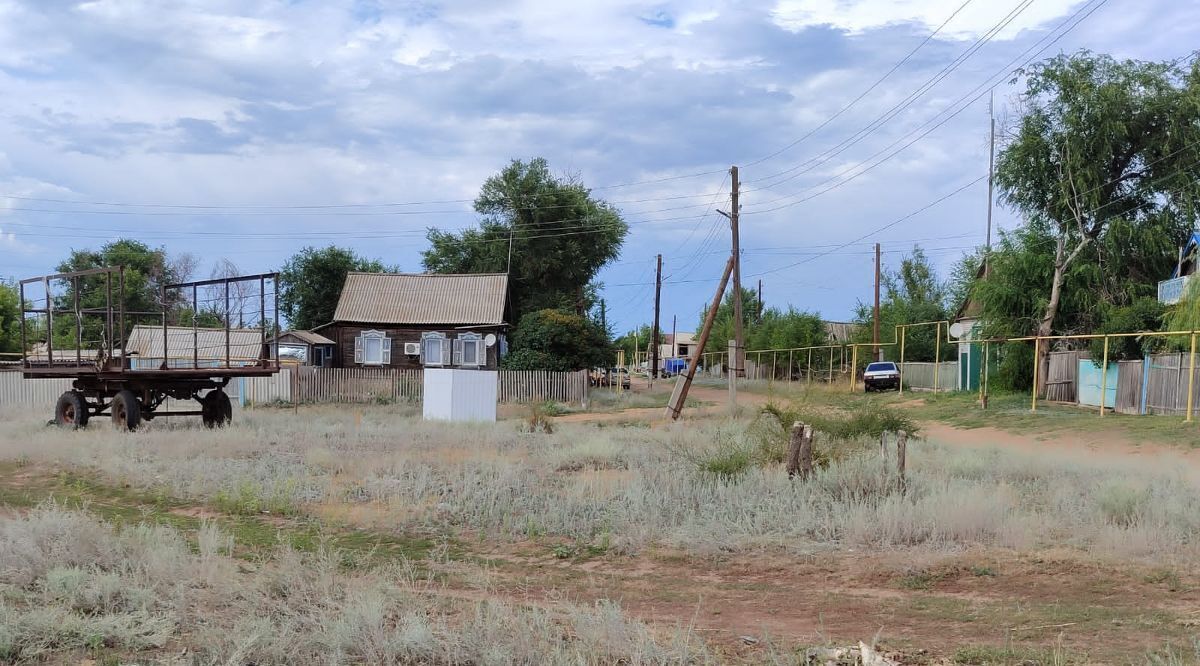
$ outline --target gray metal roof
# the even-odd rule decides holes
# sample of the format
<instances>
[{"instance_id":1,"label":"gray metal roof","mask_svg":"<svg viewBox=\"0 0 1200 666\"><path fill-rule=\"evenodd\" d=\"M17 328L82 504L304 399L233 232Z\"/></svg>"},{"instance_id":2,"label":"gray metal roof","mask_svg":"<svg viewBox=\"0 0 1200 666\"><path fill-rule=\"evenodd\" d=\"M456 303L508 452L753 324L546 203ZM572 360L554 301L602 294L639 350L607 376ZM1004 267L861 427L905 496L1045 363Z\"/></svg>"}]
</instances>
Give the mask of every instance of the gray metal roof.
<instances>
[{"instance_id":1,"label":"gray metal roof","mask_svg":"<svg viewBox=\"0 0 1200 666\"><path fill-rule=\"evenodd\" d=\"M167 329L167 359L193 359L193 346L197 351L196 356L201 360L225 360L225 328L195 328L195 339L191 327L170 325ZM163 358L163 330L162 326L136 325L130 334L126 347L128 354L148 358ZM262 332L258 329L231 329L229 334L230 360L257 360L262 352Z\"/></svg>"},{"instance_id":2,"label":"gray metal roof","mask_svg":"<svg viewBox=\"0 0 1200 666\"><path fill-rule=\"evenodd\" d=\"M494 325L503 323L507 291L507 276L503 274L408 274L350 273L347 277L334 316L336 322L398 324Z\"/></svg>"},{"instance_id":3,"label":"gray metal roof","mask_svg":"<svg viewBox=\"0 0 1200 666\"><path fill-rule=\"evenodd\" d=\"M289 330L281 334L280 337L288 336L292 336L308 344L325 345L331 345L336 343L334 341L320 334L305 330Z\"/></svg>"}]
</instances>

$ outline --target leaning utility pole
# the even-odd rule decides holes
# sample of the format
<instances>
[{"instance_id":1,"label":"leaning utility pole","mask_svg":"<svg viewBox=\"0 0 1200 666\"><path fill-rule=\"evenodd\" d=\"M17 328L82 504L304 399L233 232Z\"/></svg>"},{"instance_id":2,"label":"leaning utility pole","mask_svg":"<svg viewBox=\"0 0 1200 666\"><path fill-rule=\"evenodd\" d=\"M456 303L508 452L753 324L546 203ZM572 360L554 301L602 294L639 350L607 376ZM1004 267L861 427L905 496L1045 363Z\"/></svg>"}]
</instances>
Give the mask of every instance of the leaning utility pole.
<instances>
[{"instance_id":1,"label":"leaning utility pole","mask_svg":"<svg viewBox=\"0 0 1200 666\"><path fill-rule=\"evenodd\" d=\"M881 269L881 256L880 243L875 243L875 252L874 298L873 321L873 355L876 361L882 360L881 350L879 346L880 330L880 291Z\"/></svg>"},{"instance_id":2,"label":"leaning utility pole","mask_svg":"<svg viewBox=\"0 0 1200 666\"><path fill-rule=\"evenodd\" d=\"M662 256L660 253L657 258L655 297L654 313L652 337L652 362L651 377L656 379L659 375L660 349L660 302L662 278Z\"/></svg>"},{"instance_id":3,"label":"leaning utility pole","mask_svg":"<svg viewBox=\"0 0 1200 666\"><path fill-rule=\"evenodd\" d=\"M690 356L687 368L683 376L678 379L674 388L666 409L666 416L672 420L678 420L684 405L700 359L708 341L716 315L735 263L734 257L730 257L725 267L716 292L714 300L708 310L699 336L695 342L695 351Z\"/></svg>"},{"instance_id":4,"label":"leaning utility pole","mask_svg":"<svg viewBox=\"0 0 1200 666\"><path fill-rule=\"evenodd\" d=\"M606 320L606 304L605 299L601 299L600 304L600 317L602 330L604 334L607 340L608 332Z\"/></svg>"},{"instance_id":5,"label":"leaning utility pole","mask_svg":"<svg viewBox=\"0 0 1200 666\"><path fill-rule=\"evenodd\" d=\"M734 263L732 274L733 285L734 333L737 351L734 361L734 375L739 378L745 376L744 357L744 342L740 256L739 223L740 212L739 197L739 173L738 168L735 164L730 170L732 184L731 189L731 209L729 217L731 222L732 242L732 256Z\"/></svg>"}]
</instances>

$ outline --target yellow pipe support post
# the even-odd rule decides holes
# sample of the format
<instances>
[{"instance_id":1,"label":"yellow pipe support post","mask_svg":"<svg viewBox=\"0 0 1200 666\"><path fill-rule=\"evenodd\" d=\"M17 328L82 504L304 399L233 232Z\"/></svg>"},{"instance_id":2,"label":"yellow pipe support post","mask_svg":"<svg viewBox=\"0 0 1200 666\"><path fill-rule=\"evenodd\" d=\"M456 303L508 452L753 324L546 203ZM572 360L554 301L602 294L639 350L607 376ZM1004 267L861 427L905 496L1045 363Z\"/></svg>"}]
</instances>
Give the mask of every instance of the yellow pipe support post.
<instances>
[{"instance_id":1,"label":"yellow pipe support post","mask_svg":"<svg viewBox=\"0 0 1200 666\"><path fill-rule=\"evenodd\" d=\"M1107 380L1108 368L1109 346L1109 339L1106 335L1103 340L1103 358L1101 370L1102 370L1102 378L1100 402L1100 416L1105 416L1105 404L1107 397Z\"/></svg>"},{"instance_id":2,"label":"yellow pipe support post","mask_svg":"<svg viewBox=\"0 0 1200 666\"><path fill-rule=\"evenodd\" d=\"M807 383L811 386L812 378L812 351L811 347L808 351L808 357L806 375Z\"/></svg>"},{"instance_id":3,"label":"yellow pipe support post","mask_svg":"<svg viewBox=\"0 0 1200 666\"><path fill-rule=\"evenodd\" d=\"M1186 422L1192 422L1193 408L1194 384L1196 360L1196 333L1192 332L1190 339L1189 368L1188 395L1187 399L1186 418Z\"/></svg>"},{"instance_id":4,"label":"yellow pipe support post","mask_svg":"<svg viewBox=\"0 0 1200 666\"><path fill-rule=\"evenodd\" d=\"M1033 383L1032 394L1031 411L1036 412L1037 406L1037 395L1040 364L1039 360L1040 346L1040 338L1034 338L1035 345L1034 354Z\"/></svg>"},{"instance_id":5,"label":"yellow pipe support post","mask_svg":"<svg viewBox=\"0 0 1200 666\"><path fill-rule=\"evenodd\" d=\"M772 352L772 366L771 381L773 382L775 378L776 366L777 352Z\"/></svg>"},{"instance_id":6,"label":"yellow pipe support post","mask_svg":"<svg viewBox=\"0 0 1200 666\"><path fill-rule=\"evenodd\" d=\"M904 378L904 366L905 352L906 328L902 327L900 329L900 348L899 371L899 382L898 391L901 396L903 394Z\"/></svg>"},{"instance_id":7,"label":"yellow pipe support post","mask_svg":"<svg viewBox=\"0 0 1200 666\"><path fill-rule=\"evenodd\" d=\"M852 361L849 376L850 392L853 393L856 391L856 377L857 355L857 345L851 347L852 351Z\"/></svg>"},{"instance_id":8,"label":"yellow pipe support post","mask_svg":"<svg viewBox=\"0 0 1200 666\"><path fill-rule=\"evenodd\" d=\"M940 338L941 322L937 322L935 336L935 349L934 372L934 382L933 393L936 395L938 391L940 374Z\"/></svg>"},{"instance_id":9,"label":"yellow pipe support post","mask_svg":"<svg viewBox=\"0 0 1200 666\"><path fill-rule=\"evenodd\" d=\"M833 367L834 351L833 347L830 347L829 352L828 382L832 387L833 381Z\"/></svg>"}]
</instances>

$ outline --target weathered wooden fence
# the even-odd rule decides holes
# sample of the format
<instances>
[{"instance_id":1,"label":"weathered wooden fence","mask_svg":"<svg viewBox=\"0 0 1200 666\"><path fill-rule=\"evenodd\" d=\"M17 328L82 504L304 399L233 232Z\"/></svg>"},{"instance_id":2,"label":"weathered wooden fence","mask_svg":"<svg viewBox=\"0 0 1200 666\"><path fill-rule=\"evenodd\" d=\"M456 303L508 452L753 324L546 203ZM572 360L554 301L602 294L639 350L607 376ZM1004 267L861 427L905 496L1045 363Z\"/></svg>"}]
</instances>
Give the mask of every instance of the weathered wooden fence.
<instances>
[{"instance_id":1,"label":"weathered wooden fence","mask_svg":"<svg viewBox=\"0 0 1200 666\"><path fill-rule=\"evenodd\" d=\"M363 403L405 400L419 401L422 397L423 371L382 368L327 368L298 366L284 369L272 377L234 378L226 389L232 399L242 405L297 401L303 403ZM511 371L499 371L498 395L501 403L516 403L552 400L557 402L581 404L586 401L589 389L587 372ZM0 407L15 406L43 407L50 414L60 394L71 388L71 379L23 379L20 372L0 372Z\"/></svg>"},{"instance_id":2,"label":"weathered wooden fence","mask_svg":"<svg viewBox=\"0 0 1200 666\"><path fill-rule=\"evenodd\" d=\"M937 391L953 391L957 389L958 361L947 361L942 363L924 362L907 362L903 364L903 380L906 387L915 390L932 390L935 385L935 366L936 368Z\"/></svg>"},{"instance_id":3,"label":"weathered wooden fence","mask_svg":"<svg viewBox=\"0 0 1200 666\"><path fill-rule=\"evenodd\" d=\"M1187 353L1170 353L1151 356L1146 391L1146 411L1150 413L1163 414L1185 414L1187 405L1189 359ZM1198 365L1194 388L1195 393L1200 394L1200 358L1197 358ZM1200 404L1200 395L1193 396L1193 410Z\"/></svg>"},{"instance_id":4,"label":"weathered wooden fence","mask_svg":"<svg viewBox=\"0 0 1200 666\"><path fill-rule=\"evenodd\" d=\"M1117 362L1118 374L1115 399L1115 411L1128 414L1141 414L1141 407L1143 383L1143 360L1128 360Z\"/></svg>"},{"instance_id":5,"label":"weathered wooden fence","mask_svg":"<svg viewBox=\"0 0 1200 666\"><path fill-rule=\"evenodd\" d=\"M1056 402L1068 402L1073 403L1078 401L1078 384L1079 360L1088 356L1078 351L1049 352L1042 368L1045 378L1044 396L1046 400Z\"/></svg>"},{"instance_id":6,"label":"weathered wooden fence","mask_svg":"<svg viewBox=\"0 0 1200 666\"><path fill-rule=\"evenodd\" d=\"M567 372L501 370L499 374L499 399L501 403L535 402L549 400L564 403L581 403L586 400L589 386L587 371Z\"/></svg>"}]
</instances>

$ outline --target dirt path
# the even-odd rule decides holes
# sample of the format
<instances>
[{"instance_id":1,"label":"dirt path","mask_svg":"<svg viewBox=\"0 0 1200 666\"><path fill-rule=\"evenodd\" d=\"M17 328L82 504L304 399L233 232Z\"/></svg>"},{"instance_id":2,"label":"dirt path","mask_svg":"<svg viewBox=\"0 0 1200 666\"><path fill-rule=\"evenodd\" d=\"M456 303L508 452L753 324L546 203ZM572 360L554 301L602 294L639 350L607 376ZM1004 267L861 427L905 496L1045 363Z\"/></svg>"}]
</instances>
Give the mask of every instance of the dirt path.
<instances>
[{"instance_id":1,"label":"dirt path","mask_svg":"<svg viewBox=\"0 0 1200 666\"><path fill-rule=\"evenodd\" d=\"M515 600L536 603L565 598L578 603L610 598L635 617L664 625L694 627L706 640L734 653L754 652L741 637L778 641L785 645L851 644L877 636L887 648L898 649L909 657L903 663L934 663L934 657L952 657L958 649L973 646L1009 646L1038 650L1057 643L1081 651L1101 663L1136 662L1168 640L1184 640L1200 594L1188 581L1159 579L1145 572L1090 563L1071 556L1028 557L1005 553L973 553L937 556L926 553L836 553L795 556L763 554L707 559L666 552L579 561L557 559L541 554L489 553L492 562L499 562L496 592Z\"/></svg>"}]
</instances>

